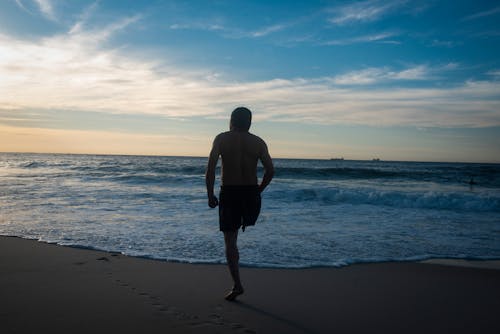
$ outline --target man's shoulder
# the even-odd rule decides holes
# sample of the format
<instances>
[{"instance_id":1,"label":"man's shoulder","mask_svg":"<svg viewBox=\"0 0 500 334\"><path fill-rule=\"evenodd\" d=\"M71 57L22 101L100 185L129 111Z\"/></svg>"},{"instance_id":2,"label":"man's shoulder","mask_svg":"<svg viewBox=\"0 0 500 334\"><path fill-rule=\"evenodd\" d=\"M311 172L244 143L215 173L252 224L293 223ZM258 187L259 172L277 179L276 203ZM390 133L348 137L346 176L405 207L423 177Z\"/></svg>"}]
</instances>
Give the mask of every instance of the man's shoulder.
<instances>
[{"instance_id":1,"label":"man's shoulder","mask_svg":"<svg viewBox=\"0 0 500 334\"><path fill-rule=\"evenodd\" d=\"M216 138L226 138L234 136L239 132L231 131L224 131L226 132L222 132L217 135ZM259 140L263 141L262 140L260 137L249 132L240 132L240 133L253 139Z\"/></svg>"},{"instance_id":2,"label":"man's shoulder","mask_svg":"<svg viewBox=\"0 0 500 334\"><path fill-rule=\"evenodd\" d=\"M251 139L261 144L265 144L264 140L260 137L249 132L248 133Z\"/></svg>"},{"instance_id":3,"label":"man's shoulder","mask_svg":"<svg viewBox=\"0 0 500 334\"><path fill-rule=\"evenodd\" d=\"M237 134L233 131L227 131L225 132L219 133L215 138L216 142L221 142L233 140ZM247 132L242 133L252 142L256 144L262 145L266 145L263 139L253 133Z\"/></svg>"},{"instance_id":4,"label":"man's shoulder","mask_svg":"<svg viewBox=\"0 0 500 334\"><path fill-rule=\"evenodd\" d=\"M222 141L230 136L230 131L225 131L227 132L222 132L218 134L215 138L215 141L220 141L218 142Z\"/></svg>"}]
</instances>

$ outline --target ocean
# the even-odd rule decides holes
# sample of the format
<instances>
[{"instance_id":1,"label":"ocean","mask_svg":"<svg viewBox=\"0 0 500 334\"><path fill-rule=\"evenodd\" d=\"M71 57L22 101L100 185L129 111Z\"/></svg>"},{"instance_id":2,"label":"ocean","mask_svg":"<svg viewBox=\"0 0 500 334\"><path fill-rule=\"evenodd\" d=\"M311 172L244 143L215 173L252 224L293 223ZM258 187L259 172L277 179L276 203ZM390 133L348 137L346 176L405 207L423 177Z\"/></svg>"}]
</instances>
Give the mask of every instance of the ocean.
<instances>
[{"instance_id":1,"label":"ocean","mask_svg":"<svg viewBox=\"0 0 500 334\"><path fill-rule=\"evenodd\" d=\"M296 268L340 266L363 262L408 261L432 258L500 259L500 164L490 164L325 160L275 159L276 177L263 194L262 212L256 225L241 233L238 240L242 265L255 267ZM16 236L64 245L118 252L133 256L192 263L225 263L222 234L218 231L218 209L208 209L204 177L207 158L187 157L40 154L0 153L0 235ZM215 187L221 184L218 176Z\"/></svg>"}]
</instances>

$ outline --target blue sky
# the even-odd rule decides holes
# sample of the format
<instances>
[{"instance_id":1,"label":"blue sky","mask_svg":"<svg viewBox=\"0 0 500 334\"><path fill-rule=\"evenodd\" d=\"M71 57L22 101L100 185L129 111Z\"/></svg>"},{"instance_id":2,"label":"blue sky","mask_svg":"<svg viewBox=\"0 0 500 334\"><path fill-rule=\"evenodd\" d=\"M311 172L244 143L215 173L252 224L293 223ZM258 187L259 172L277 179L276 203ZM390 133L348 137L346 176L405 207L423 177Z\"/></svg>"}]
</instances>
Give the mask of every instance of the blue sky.
<instances>
[{"instance_id":1,"label":"blue sky","mask_svg":"<svg viewBox=\"0 0 500 334\"><path fill-rule=\"evenodd\" d=\"M500 161L500 3L492 1L125 1L7 0L0 2L0 151L189 155L205 156L214 136L228 127L228 117L232 109L242 104L254 111L252 132L266 138L273 156L282 157L368 159L446 161Z\"/></svg>"}]
</instances>

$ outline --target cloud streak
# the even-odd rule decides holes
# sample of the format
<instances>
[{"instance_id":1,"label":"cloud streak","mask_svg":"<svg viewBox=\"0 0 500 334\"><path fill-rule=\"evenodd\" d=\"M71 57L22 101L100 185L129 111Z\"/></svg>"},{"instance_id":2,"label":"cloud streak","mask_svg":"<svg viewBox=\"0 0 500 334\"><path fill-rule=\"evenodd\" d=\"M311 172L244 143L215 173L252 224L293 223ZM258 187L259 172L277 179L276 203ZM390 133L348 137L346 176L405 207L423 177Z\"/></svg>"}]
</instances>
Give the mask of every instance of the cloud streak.
<instances>
[{"instance_id":1,"label":"cloud streak","mask_svg":"<svg viewBox=\"0 0 500 334\"><path fill-rule=\"evenodd\" d=\"M378 20L392 11L406 3L406 1L389 1L367 0L369 1L358 2L329 9L329 11L333 13L332 17L328 19L329 22L336 25L343 25L355 23L373 22Z\"/></svg>"},{"instance_id":2,"label":"cloud streak","mask_svg":"<svg viewBox=\"0 0 500 334\"><path fill-rule=\"evenodd\" d=\"M500 13L500 6L499 6L486 11L479 12L466 17L461 20L463 21L468 21L477 19L493 15Z\"/></svg>"},{"instance_id":3,"label":"cloud streak","mask_svg":"<svg viewBox=\"0 0 500 334\"><path fill-rule=\"evenodd\" d=\"M34 0L38 6L43 15L50 20L57 21L53 6L50 0Z\"/></svg>"},{"instance_id":4,"label":"cloud streak","mask_svg":"<svg viewBox=\"0 0 500 334\"><path fill-rule=\"evenodd\" d=\"M362 43L385 42L389 42L388 38L398 35L396 32L380 32L382 33L366 35L348 38L332 40L321 43L323 45L346 45ZM391 41L397 43L399 42Z\"/></svg>"},{"instance_id":5,"label":"cloud streak","mask_svg":"<svg viewBox=\"0 0 500 334\"><path fill-rule=\"evenodd\" d=\"M51 1L49 0L30 0L32 4L36 6L39 12L47 19L53 21L57 21L57 18L55 12L54 7ZM29 9L30 5L26 6L26 0L15 0L16 3L19 8L28 13L32 15L36 15L33 11Z\"/></svg>"},{"instance_id":6,"label":"cloud streak","mask_svg":"<svg viewBox=\"0 0 500 334\"><path fill-rule=\"evenodd\" d=\"M349 73L337 76L333 78L333 82L338 85L355 85L378 84L385 81L398 80L424 80L429 79L430 69L425 65L420 65L412 67L399 71L394 71L387 68L369 68L358 71L349 72Z\"/></svg>"},{"instance_id":7,"label":"cloud streak","mask_svg":"<svg viewBox=\"0 0 500 334\"><path fill-rule=\"evenodd\" d=\"M170 30L194 30L213 31L224 31L225 27L219 24L215 23L189 22L191 23L176 23L169 26Z\"/></svg>"},{"instance_id":8,"label":"cloud streak","mask_svg":"<svg viewBox=\"0 0 500 334\"><path fill-rule=\"evenodd\" d=\"M190 21L185 23L175 23L170 25L168 29L175 30L193 30L215 32L226 38L234 39L247 38L261 38L286 29L296 24L296 22L286 23L279 23L252 30L243 30L240 28L229 27L218 22L198 21L194 21Z\"/></svg>"},{"instance_id":9,"label":"cloud streak","mask_svg":"<svg viewBox=\"0 0 500 334\"><path fill-rule=\"evenodd\" d=\"M269 26L251 33L250 32L250 36L255 37L262 37L270 34L276 32L283 30L287 28L287 25L281 24L277 24L275 25Z\"/></svg>"}]
</instances>

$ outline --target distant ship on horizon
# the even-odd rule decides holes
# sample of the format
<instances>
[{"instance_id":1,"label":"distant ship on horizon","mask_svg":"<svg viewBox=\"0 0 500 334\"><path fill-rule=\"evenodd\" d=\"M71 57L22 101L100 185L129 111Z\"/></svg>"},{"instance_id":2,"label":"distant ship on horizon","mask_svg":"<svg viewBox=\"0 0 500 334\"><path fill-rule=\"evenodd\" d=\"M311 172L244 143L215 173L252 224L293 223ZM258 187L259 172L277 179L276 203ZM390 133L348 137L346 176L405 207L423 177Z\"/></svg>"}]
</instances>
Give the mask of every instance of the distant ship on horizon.
<instances>
[{"instance_id":1,"label":"distant ship on horizon","mask_svg":"<svg viewBox=\"0 0 500 334\"><path fill-rule=\"evenodd\" d=\"M343 161L345 160L344 157L334 157L329 159L331 161ZM380 162L383 161L379 158L372 158L371 161L374 162ZM368 159L367 161L369 161Z\"/></svg>"}]
</instances>

